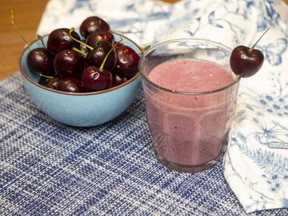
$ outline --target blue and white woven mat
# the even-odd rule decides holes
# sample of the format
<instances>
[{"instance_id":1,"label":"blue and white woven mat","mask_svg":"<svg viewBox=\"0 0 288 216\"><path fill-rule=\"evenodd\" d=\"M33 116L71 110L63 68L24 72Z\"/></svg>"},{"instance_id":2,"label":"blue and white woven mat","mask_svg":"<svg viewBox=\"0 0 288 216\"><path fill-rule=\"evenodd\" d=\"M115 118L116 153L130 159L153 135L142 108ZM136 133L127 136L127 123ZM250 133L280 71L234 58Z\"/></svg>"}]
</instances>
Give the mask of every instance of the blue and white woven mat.
<instances>
[{"instance_id":1,"label":"blue and white woven mat","mask_svg":"<svg viewBox=\"0 0 288 216\"><path fill-rule=\"evenodd\" d=\"M158 163L154 157L150 136L145 117L143 95L141 91L132 105L120 116L114 120L99 127L87 128L73 128L56 122L37 110L31 103L22 86L20 74L17 73L0 83L0 210L0 215L127 215L225 215L229 216L246 215L241 205L224 180L222 163L218 163L214 168L197 174L183 174L168 170ZM288 215L288 209L283 209L252 213L251 215Z\"/></svg>"},{"instance_id":2,"label":"blue and white woven mat","mask_svg":"<svg viewBox=\"0 0 288 216\"><path fill-rule=\"evenodd\" d=\"M135 32L129 36L142 45L159 41L166 37L193 36L219 38L232 47L241 42L249 42L259 35L268 24L272 26L271 34L266 36L259 45L263 50L267 60L264 65L267 70L260 75L241 83L239 106L229 149L225 157L225 163L220 162L213 168L203 172L194 174L178 173L167 169L158 163L154 156L150 135L146 121L143 94L141 90L132 105L119 117L101 126L89 128L74 128L56 122L37 110L22 87L21 77L17 72L0 83L0 215L161 215L232 215L267 215L288 215L288 208L276 209L287 206L287 188L286 157L273 157L286 151L284 124L281 119L287 119L287 77L281 73L283 63L287 64L287 27L284 23L288 20L287 9L276 0L261 1L231 0L185 0L173 5L151 0L124 0L120 1L110 0L50 0L38 29L38 33L45 34L58 27L77 27L84 18L91 15L99 15L108 21L114 29ZM242 130L244 123L253 122L251 131ZM263 143L260 149L250 144L251 140ZM273 153L269 161L270 147L279 154ZM264 167L265 175L259 171L259 167ZM257 189L255 194L250 193L250 189ZM270 185L270 190L261 186ZM257 191L263 192L261 199ZM266 120L270 120L272 115L272 120L266 125ZM207 29L211 30L210 34L206 34ZM266 194L273 195L271 200ZM246 118L255 114L254 118ZM250 21L257 24L249 25ZM276 170L276 175L270 175ZM281 202L272 203L276 200Z\"/></svg>"}]
</instances>

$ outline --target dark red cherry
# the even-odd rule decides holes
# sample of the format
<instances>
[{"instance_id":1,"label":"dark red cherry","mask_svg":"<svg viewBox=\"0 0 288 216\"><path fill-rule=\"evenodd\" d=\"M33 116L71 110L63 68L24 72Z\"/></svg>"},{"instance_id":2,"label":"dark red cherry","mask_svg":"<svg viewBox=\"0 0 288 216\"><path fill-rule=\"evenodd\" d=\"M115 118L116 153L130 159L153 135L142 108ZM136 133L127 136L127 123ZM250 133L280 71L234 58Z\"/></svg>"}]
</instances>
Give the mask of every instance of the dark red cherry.
<instances>
[{"instance_id":1,"label":"dark red cherry","mask_svg":"<svg viewBox=\"0 0 288 216\"><path fill-rule=\"evenodd\" d=\"M57 53L54 59L54 69L57 75L64 77L68 76L81 77L83 69L84 69L84 57L79 53L73 50L66 49Z\"/></svg>"},{"instance_id":2,"label":"dark red cherry","mask_svg":"<svg viewBox=\"0 0 288 216\"><path fill-rule=\"evenodd\" d=\"M236 75L240 75L243 77L250 77L252 76L260 70L264 61L264 56L262 52L260 50L247 47L247 46L240 45L233 49L233 50L230 57L230 65L232 70Z\"/></svg>"},{"instance_id":3,"label":"dark red cherry","mask_svg":"<svg viewBox=\"0 0 288 216\"><path fill-rule=\"evenodd\" d=\"M86 58L88 63L88 64L98 66L96 67L100 67L102 64L106 56L107 56L107 60L106 58L104 65L104 68L110 71L112 71L114 68L116 64L116 60L117 60L115 52L113 47L112 44L106 41L100 41L94 46L93 50L89 51Z\"/></svg>"},{"instance_id":4,"label":"dark red cherry","mask_svg":"<svg viewBox=\"0 0 288 216\"><path fill-rule=\"evenodd\" d=\"M128 80L126 77L119 76L118 74L113 74L113 80L112 87L114 87L122 84Z\"/></svg>"},{"instance_id":5,"label":"dark red cherry","mask_svg":"<svg viewBox=\"0 0 288 216\"><path fill-rule=\"evenodd\" d=\"M81 79L83 89L87 92L96 91L98 91L110 88L112 84L112 74L110 71L103 69L102 70L98 67L94 66L88 66L88 67L84 69Z\"/></svg>"},{"instance_id":6,"label":"dark red cherry","mask_svg":"<svg viewBox=\"0 0 288 216\"><path fill-rule=\"evenodd\" d=\"M58 90L64 91L67 92L72 92L76 93L81 92L81 80L74 77L62 77L64 78L60 78L58 82Z\"/></svg>"},{"instance_id":7,"label":"dark red cherry","mask_svg":"<svg viewBox=\"0 0 288 216\"><path fill-rule=\"evenodd\" d=\"M114 35L109 31L98 31L100 32L96 32L89 34L86 40L86 43L91 46L94 47L99 41L103 40L107 41L112 44L114 43Z\"/></svg>"},{"instance_id":8,"label":"dark red cherry","mask_svg":"<svg viewBox=\"0 0 288 216\"><path fill-rule=\"evenodd\" d=\"M53 79L52 77L49 81L47 80L48 81L45 86L52 89L58 90L59 79L61 78L57 77L54 77Z\"/></svg>"},{"instance_id":9,"label":"dark red cherry","mask_svg":"<svg viewBox=\"0 0 288 216\"><path fill-rule=\"evenodd\" d=\"M62 50L66 49L70 49L74 46L78 45L78 43L69 36L69 31L71 31L67 28L59 28L54 30L49 34L47 42L47 48L51 54L55 55ZM80 38L79 34L74 31L71 34L72 36L78 40L80 40Z\"/></svg>"},{"instance_id":10,"label":"dark red cherry","mask_svg":"<svg viewBox=\"0 0 288 216\"><path fill-rule=\"evenodd\" d=\"M263 53L259 50L254 48L261 39L268 31L271 28L268 28L260 37L256 42L251 48L243 45L238 46L232 50L232 52L230 56L230 66L233 72L237 75L239 75L243 77L250 77L252 76L259 71L262 66L264 61L264 57Z\"/></svg>"},{"instance_id":11,"label":"dark red cherry","mask_svg":"<svg viewBox=\"0 0 288 216\"><path fill-rule=\"evenodd\" d=\"M53 58L54 58L51 54L47 49L43 47L39 47L32 50L28 53L27 60L27 64L30 69L35 72L48 76L52 76L54 75L53 62Z\"/></svg>"},{"instance_id":12,"label":"dark red cherry","mask_svg":"<svg viewBox=\"0 0 288 216\"><path fill-rule=\"evenodd\" d=\"M115 71L121 76L130 77L134 76L138 71L138 65L140 57L139 56L132 48L126 45L122 45L122 46L117 47L116 51L117 59Z\"/></svg>"},{"instance_id":13,"label":"dark red cherry","mask_svg":"<svg viewBox=\"0 0 288 216\"><path fill-rule=\"evenodd\" d=\"M94 32L101 31L109 31L110 29L110 27L108 23L101 18L96 16L92 16L87 18L81 23L79 30L80 30L80 34L84 37L87 38L88 35Z\"/></svg>"}]
</instances>

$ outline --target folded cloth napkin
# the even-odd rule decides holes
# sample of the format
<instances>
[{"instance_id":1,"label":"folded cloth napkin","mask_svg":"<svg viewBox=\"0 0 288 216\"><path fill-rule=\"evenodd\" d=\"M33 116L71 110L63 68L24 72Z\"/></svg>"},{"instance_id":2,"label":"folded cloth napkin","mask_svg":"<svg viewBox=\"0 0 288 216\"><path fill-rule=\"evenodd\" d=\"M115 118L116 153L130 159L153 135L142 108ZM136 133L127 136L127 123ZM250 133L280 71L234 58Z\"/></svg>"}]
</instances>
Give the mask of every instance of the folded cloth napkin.
<instances>
[{"instance_id":1,"label":"folded cloth napkin","mask_svg":"<svg viewBox=\"0 0 288 216\"><path fill-rule=\"evenodd\" d=\"M228 184L234 192L247 213L260 210L278 208L288 208L288 77L287 73L288 59L288 42L287 38L288 8L283 2L274 0L251 1L243 0L183 0L171 5L160 1L146 0L124 0L120 1L108 0L103 1L97 0L50 0L39 26L38 34L46 34L58 27L78 27L84 18L94 15L100 16L110 24L111 28L124 32L137 43L141 45L153 44L163 40L182 37L191 37L204 38L220 42L232 48L240 44L251 46L268 27L271 28L257 46L265 54L265 62L260 72L252 77L241 80L237 110L231 131L231 137L228 149L224 157L224 174Z\"/></svg>"},{"instance_id":2,"label":"folded cloth napkin","mask_svg":"<svg viewBox=\"0 0 288 216\"><path fill-rule=\"evenodd\" d=\"M288 208L288 102L288 76L286 72L288 64L287 37L287 17L288 11L287 6L280 2L272 1L254 2L250 7L257 9L260 13L256 23L257 31L255 36L259 38L259 33L269 26L271 28L259 43L259 49L262 50L265 56L265 61L262 69L256 76L246 79L242 79L241 83L235 120L234 120L231 132L231 138L228 150L224 158L224 175L230 187L234 192L247 213L266 209L283 208Z\"/></svg>"},{"instance_id":3,"label":"folded cloth napkin","mask_svg":"<svg viewBox=\"0 0 288 216\"><path fill-rule=\"evenodd\" d=\"M224 158L224 175L229 185L236 195L247 213L259 210L279 208L288 208L288 120L288 76L286 72L288 64L287 39L287 29L282 29L277 26L272 26L272 28L260 47L264 54L266 59L264 63L263 68L258 74L251 78L242 80L238 101L235 119L233 123L230 144L227 152Z\"/></svg>"}]
</instances>

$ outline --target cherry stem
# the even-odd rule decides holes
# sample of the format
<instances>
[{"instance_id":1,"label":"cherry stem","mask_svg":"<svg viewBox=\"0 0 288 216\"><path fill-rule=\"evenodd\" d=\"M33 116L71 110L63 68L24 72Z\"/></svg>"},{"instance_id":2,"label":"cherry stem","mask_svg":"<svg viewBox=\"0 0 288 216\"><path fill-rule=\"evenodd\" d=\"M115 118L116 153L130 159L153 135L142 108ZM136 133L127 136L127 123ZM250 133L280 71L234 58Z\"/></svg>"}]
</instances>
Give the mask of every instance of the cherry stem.
<instances>
[{"instance_id":1,"label":"cherry stem","mask_svg":"<svg viewBox=\"0 0 288 216\"><path fill-rule=\"evenodd\" d=\"M109 51L106 55L99 69L100 72L102 72L104 68L105 63L107 59L110 54L115 48L119 43L122 43L120 42L124 39L122 38L121 37L120 41L119 41L115 44L114 45Z\"/></svg>"},{"instance_id":2,"label":"cherry stem","mask_svg":"<svg viewBox=\"0 0 288 216\"><path fill-rule=\"evenodd\" d=\"M250 49L250 51L253 50L258 43L266 33L267 33L270 28L267 28L263 34L262 32L262 35L260 37L256 42Z\"/></svg>"},{"instance_id":3,"label":"cherry stem","mask_svg":"<svg viewBox=\"0 0 288 216\"><path fill-rule=\"evenodd\" d=\"M74 47L71 49L79 53L84 56L85 59L87 55L87 53L81 50L76 47Z\"/></svg>"},{"instance_id":4,"label":"cherry stem","mask_svg":"<svg viewBox=\"0 0 288 216\"><path fill-rule=\"evenodd\" d=\"M46 46L43 40L43 37L41 35L37 35L38 40L40 40L44 48L46 48Z\"/></svg>"},{"instance_id":5,"label":"cherry stem","mask_svg":"<svg viewBox=\"0 0 288 216\"><path fill-rule=\"evenodd\" d=\"M93 47L88 45L88 44L85 43L80 40L79 40L72 36L72 32L73 32L76 30L72 27L69 31L69 37L80 44L86 46L88 49L93 50L94 48Z\"/></svg>"},{"instance_id":6,"label":"cherry stem","mask_svg":"<svg viewBox=\"0 0 288 216\"><path fill-rule=\"evenodd\" d=\"M14 20L14 13L13 9L10 9L10 13L11 23L14 28L20 36L24 42L27 47L29 44L21 33L19 29L15 23Z\"/></svg>"},{"instance_id":7,"label":"cherry stem","mask_svg":"<svg viewBox=\"0 0 288 216\"><path fill-rule=\"evenodd\" d=\"M151 45L144 45L146 46L140 47L140 53L141 55L151 47Z\"/></svg>"},{"instance_id":8,"label":"cherry stem","mask_svg":"<svg viewBox=\"0 0 288 216\"><path fill-rule=\"evenodd\" d=\"M47 75L46 75L39 73L40 76L46 78L50 79L55 78L55 77Z\"/></svg>"}]
</instances>

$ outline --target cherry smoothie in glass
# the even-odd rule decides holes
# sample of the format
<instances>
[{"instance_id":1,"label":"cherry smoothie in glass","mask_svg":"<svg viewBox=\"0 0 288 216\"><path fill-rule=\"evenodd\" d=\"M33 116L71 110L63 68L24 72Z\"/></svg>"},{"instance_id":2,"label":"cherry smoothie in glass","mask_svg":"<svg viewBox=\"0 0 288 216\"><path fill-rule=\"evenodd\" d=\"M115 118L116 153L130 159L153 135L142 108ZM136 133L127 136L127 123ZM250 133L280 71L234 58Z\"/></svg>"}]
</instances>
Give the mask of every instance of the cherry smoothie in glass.
<instances>
[{"instance_id":1,"label":"cherry smoothie in glass","mask_svg":"<svg viewBox=\"0 0 288 216\"><path fill-rule=\"evenodd\" d=\"M149 127L152 137L154 149L157 158L162 164L171 169L183 172L198 172L206 169L214 165L226 149L228 142L229 131L236 103L238 87L240 78L234 75L229 68L229 59L230 49L222 45L210 41L193 39L180 39L162 43L147 51L142 57L140 64L140 69L143 79L143 87L145 96L146 112Z\"/></svg>"}]
</instances>

